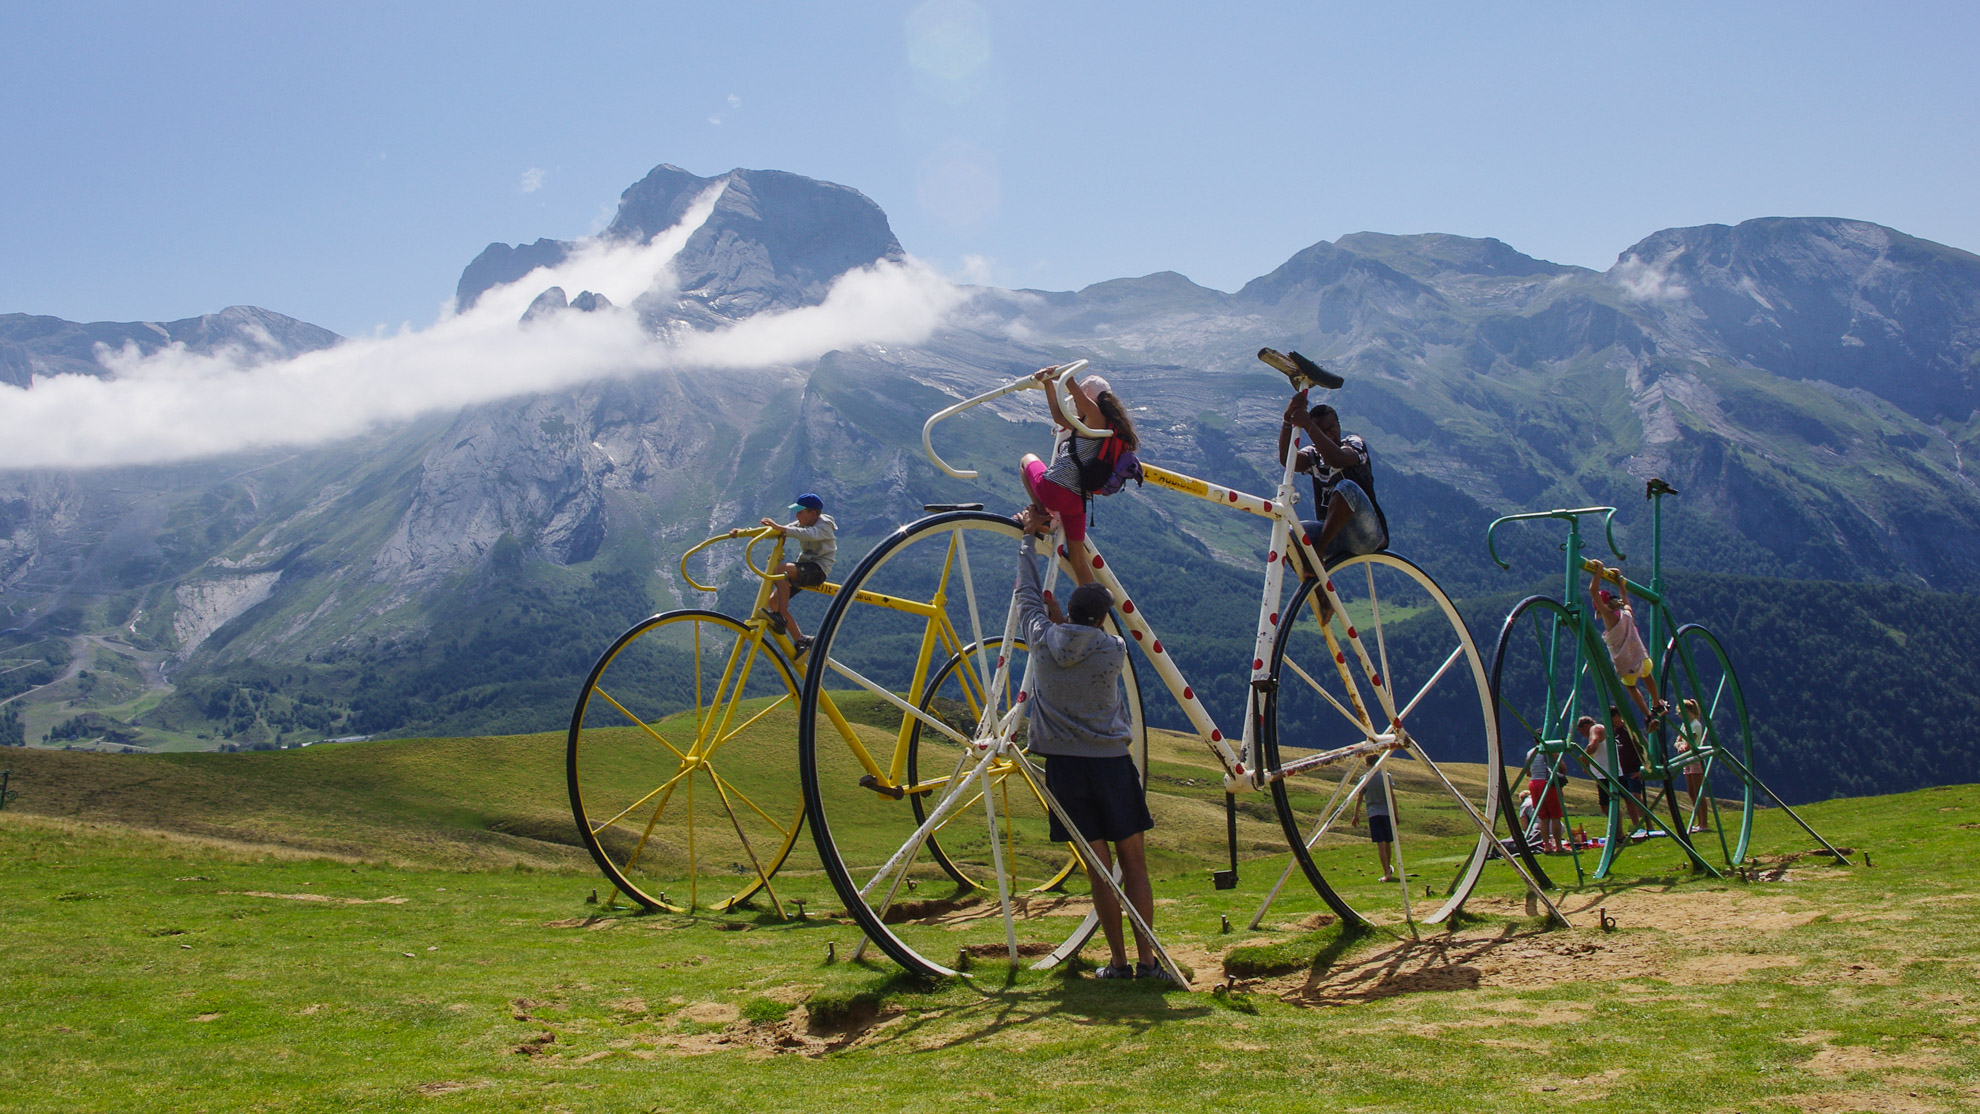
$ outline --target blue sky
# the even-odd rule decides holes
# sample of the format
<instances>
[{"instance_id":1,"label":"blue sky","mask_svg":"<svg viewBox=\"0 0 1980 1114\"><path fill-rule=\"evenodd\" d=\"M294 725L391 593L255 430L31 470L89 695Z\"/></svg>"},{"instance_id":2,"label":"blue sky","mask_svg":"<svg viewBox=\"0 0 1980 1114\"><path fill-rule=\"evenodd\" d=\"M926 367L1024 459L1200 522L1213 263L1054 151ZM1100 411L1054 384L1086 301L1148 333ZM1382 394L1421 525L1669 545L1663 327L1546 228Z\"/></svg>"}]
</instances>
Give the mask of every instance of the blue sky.
<instances>
[{"instance_id":1,"label":"blue sky","mask_svg":"<svg viewBox=\"0 0 1980 1114\"><path fill-rule=\"evenodd\" d=\"M345 4L5 4L0 13L0 310L92 320L172 319L248 302L354 334L433 320L466 262L489 242L579 237L601 226L624 188L662 161L709 176L736 166L784 169L857 187L886 209L903 244L952 276L1055 290L1167 269L1231 290L1312 242L1359 230L1493 235L1534 256L1602 268L1641 236L1665 227L1786 214L1860 217L1969 250L1979 250L1980 7L1945 4L1424 5L964 2L693 5Z\"/></svg>"}]
</instances>

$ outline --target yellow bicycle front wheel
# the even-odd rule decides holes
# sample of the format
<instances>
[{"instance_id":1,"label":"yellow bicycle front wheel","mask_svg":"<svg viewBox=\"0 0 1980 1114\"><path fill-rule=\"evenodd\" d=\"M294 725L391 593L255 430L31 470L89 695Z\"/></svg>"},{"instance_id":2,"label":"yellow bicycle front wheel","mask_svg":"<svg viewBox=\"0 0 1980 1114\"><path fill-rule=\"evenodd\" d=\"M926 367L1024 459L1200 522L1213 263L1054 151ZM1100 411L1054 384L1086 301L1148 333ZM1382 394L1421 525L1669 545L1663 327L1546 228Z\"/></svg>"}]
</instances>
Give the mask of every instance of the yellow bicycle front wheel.
<instances>
[{"instance_id":1,"label":"yellow bicycle front wheel","mask_svg":"<svg viewBox=\"0 0 1980 1114\"><path fill-rule=\"evenodd\" d=\"M754 626L713 611L694 609L662 613L640 622L616 640L593 667L574 709L567 741L567 780L577 832L608 881L622 894L648 909L682 912L698 908L728 911L760 894L781 913L786 895L780 895L774 877L798 838L804 815L794 753L798 681L782 653Z\"/></svg>"},{"instance_id":2,"label":"yellow bicycle front wheel","mask_svg":"<svg viewBox=\"0 0 1980 1114\"><path fill-rule=\"evenodd\" d=\"M905 526L871 550L839 590L812 649L799 724L800 761L815 843L827 875L850 916L885 954L915 973L945 977L975 959L1002 964L1014 950L1027 965L1048 966L1074 954L1095 929L1088 879L1071 867L1067 843L1054 841L1041 786L1040 760L1009 757L1002 745L1022 741L1027 709L1019 694L1030 654L1009 623L1020 532L1010 518L973 511L935 514ZM1130 672L1127 687L1136 768L1144 771L1146 742Z\"/></svg>"}]
</instances>

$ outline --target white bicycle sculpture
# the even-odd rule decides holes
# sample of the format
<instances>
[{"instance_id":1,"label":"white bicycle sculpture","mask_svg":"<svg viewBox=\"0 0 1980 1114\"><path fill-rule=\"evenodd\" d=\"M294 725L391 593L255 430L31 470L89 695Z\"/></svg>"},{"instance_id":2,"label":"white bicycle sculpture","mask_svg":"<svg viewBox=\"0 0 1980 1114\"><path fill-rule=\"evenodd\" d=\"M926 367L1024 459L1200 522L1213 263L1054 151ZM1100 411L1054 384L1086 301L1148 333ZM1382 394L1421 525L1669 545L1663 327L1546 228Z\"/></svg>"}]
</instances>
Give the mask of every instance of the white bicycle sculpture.
<instances>
[{"instance_id":1,"label":"white bicycle sculpture","mask_svg":"<svg viewBox=\"0 0 1980 1114\"><path fill-rule=\"evenodd\" d=\"M1110 876L1092 871L1084 845L1049 842L1046 813L1060 811L1023 739L1033 668L1020 638L1013 587L1019 532L1012 519L970 507L930 507L936 512L902 527L865 555L820 624L805 679L799 718L799 752L806 809L825 871L867 940L910 972L953 976L978 956L1045 969L1075 954L1096 929L1084 877L1102 877L1138 928L1148 931ZM1174 660L1136 596L1089 535L1094 574L1119 602L1107 625L1135 644L1223 771L1226 793L1268 792L1293 858L1252 921L1255 926L1294 871L1349 925L1384 926L1442 921L1462 906L1497 847L1499 736L1483 660L1456 607L1425 571L1391 551L1339 558L1317 579L1286 578L1287 556L1296 546L1314 569L1322 564L1298 517L1292 450L1272 498L1256 496L1143 463L1147 484L1270 521L1245 707L1235 738L1220 728ZM1396 882L1371 882L1368 844L1343 832L1348 810L1379 770L1396 786ZM935 424L1001 396L1033 388L1058 390L1079 361L1055 368L1043 382L1029 375L942 410L924 424L924 449L938 469L963 480L977 474L949 466L932 447ZM1147 746L1137 673L1125 674L1138 766L1147 774ZM1565 922L1523 867L1506 861L1552 918ZM847 741L856 754L892 752L892 763L849 761ZM1161 964L1184 986L1185 973L1157 942ZM1296 776L1340 771L1316 788ZM1002 624L986 627L984 607L1002 608ZM899 606L852 607L855 597ZM1160 826L1149 846L1159 864Z\"/></svg>"}]
</instances>

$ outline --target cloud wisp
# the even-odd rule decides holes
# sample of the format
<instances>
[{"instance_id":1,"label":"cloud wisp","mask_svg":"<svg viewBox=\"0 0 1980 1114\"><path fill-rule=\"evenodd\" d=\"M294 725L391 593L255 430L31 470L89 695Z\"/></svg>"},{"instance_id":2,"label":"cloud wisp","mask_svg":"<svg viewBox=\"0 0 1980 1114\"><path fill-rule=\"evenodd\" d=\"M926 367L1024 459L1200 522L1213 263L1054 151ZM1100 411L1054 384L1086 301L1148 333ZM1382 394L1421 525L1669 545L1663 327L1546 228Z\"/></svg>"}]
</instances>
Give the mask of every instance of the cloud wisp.
<instances>
[{"instance_id":1,"label":"cloud wisp","mask_svg":"<svg viewBox=\"0 0 1980 1114\"><path fill-rule=\"evenodd\" d=\"M262 448L307 446L352 437L391 423L509 397L572 387L596 379L688 368L740 370L809 360L835 348L916 343L930 335L964 301L965 293L919 260L878 264L842 275L819 305L754 316L717 330L677 330L656 338L628 306L638 298L672 293L672 260L715 207L719 185L700 198L680 224L645 244L589 240L558 267L540 268L517 282L486 291L472 308L415 331L347 341L329 349L280 360L240 347L199 355L177 344L145 357L134 348L97 352L110 376L63 375L38 379L28 388L0 385L0 468L75 468L165 463ZM552 285L604 294L615 306L598 312L562 312L519 323L534 296Z\"/></svg>"}]
</instances>

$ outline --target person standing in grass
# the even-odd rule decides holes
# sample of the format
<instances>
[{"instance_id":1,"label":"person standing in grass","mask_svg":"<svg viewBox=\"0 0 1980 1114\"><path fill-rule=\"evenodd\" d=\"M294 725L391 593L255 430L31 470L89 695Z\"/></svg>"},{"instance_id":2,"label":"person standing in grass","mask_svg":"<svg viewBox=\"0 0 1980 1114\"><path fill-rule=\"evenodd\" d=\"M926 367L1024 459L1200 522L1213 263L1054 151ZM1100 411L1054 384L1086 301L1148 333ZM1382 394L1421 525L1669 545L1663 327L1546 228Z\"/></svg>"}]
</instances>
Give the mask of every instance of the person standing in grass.
<instances>
[{"instance_id":1,"label":"person standing in grass","mask_svg":"<svg viewBox=\"0 0 1980 1114\"><path fill-rule=\"evenodd\" d=\"M1382 875L1381 881L1387 883L1396 881L1391 865L1394 839L1394 825L1391 810L1393 783L1385 769L1368 777L1357 796L1350 826L1359 824L1365 803L1368 819L1369 837L1376 849ZM1371 767L1378 761L1378 754L1371 752L1364 755L1364 762Z\"/></svg>"},{"instance_id":2,"label":"person standing in grass","mask_svg":"<svg viewBox=\"0 0 1980 1114\"><path fill-rule=\"evenodd\" d=\"M1595 777L1598 794L1598 809L1606 815L1610 798L1610 780L1615 776L1608 750L1608 729L1591 716L1583 715L1576 721L1575 731L1583 740L1580 748L1587 758L1587 762Z\"/></svg>"},{"instance_id":3,"label":"person standing in grass","mask_svg":"<svg viewBox=\"0 0 1980 1114\"><path fill-rule=\"evenodd\" d=\"M780 524L766 517L759 521L779 536L798 539L800 547L796 560L786 562L774 571L784 576L774 584L770 601L761 614L774 630L791 638L797 655L801 656L811 647L812 639L803 635L788 605L795 588L815 588L825 583L836 559L836 523L825 513L823 499L815 493L803 493L788 507L795 517L791 523Z\"/></svg>"},{"instance_id":4,"label":"person standing in grass","mask_svg":"<svg viewBox=\"0 0 1980 1114\"><path fill-rule=\"evenodd\" d=\"M1559 787L1554 776L1555 765L1537 741L1532 749L1529 776L1529 794L1538 824L1538 833L1542 852L1564 851L1566 838L1564 816Z\"/></svg>"},{"instance_id":5,"label":"person standing in grass","mask_svg":"<svg viewBox=\"0 0 1980 1114\"><path fill-rule=\"evenodd\" d=\"M1674 747L1681 754L1691 753L1705 746L1705 731L1699 706L1695 699L1687 698L1682 701L1684 724L1677 734ZM1709 830L1703 821L1703 812L1701 795L1703 779L1702 762L1692 761L1683 766L1683 770L1691 803L1690 833L1700 833Z\"/></svg>"},{"instance_id":6,"label":"person standing in grass","mask_svg":"<svg viewBox=\"0 0 1980 1114\"><path fill-rule=\"evenodd\" d=\"M1131 756L1132 727L1120 680L1128 656L1124 640L1100 628L1113 607L1112 595L1102 584L1081 584L1070 596L1068 613L1040 589L1039 541L1051 531L1051 515L1033 506L1015 516L1023 530L1016 588L1021 627L1034 664L1033 690L1028 701L1028 752L1044 756L1046 788L1078 830L1070 833L1056 812L1050 816L1050 839L1055 842L1085 841L1100 869L1110 871L1117 856L1121 865L1121 887L1145 924L1153 928L1154 908L1143 834L1154 826L1141 777ZM1120 906L1111 888L1089 875L1093 903L1110 952L1110 962L1096 974L1106 979L1169 978L1155 957L1152 941L1135 928L1137 963L1128 965Z\"/></svg>"},{"instance_id":7,"label":"person standing in grass","mask_svg":"<svg viewBox=\"0 0 1980 1114\"><path fill-rule=\"evenodd\" d=\"M1616 747L1616 759L1619 765L1619 782L1626 791L1623 802L1632 830L1644 819L1636 804L1644 795L1641 751L1634 734L1619 707L1610 705L1611 731Z\"/></svg>"}]
</instances>

